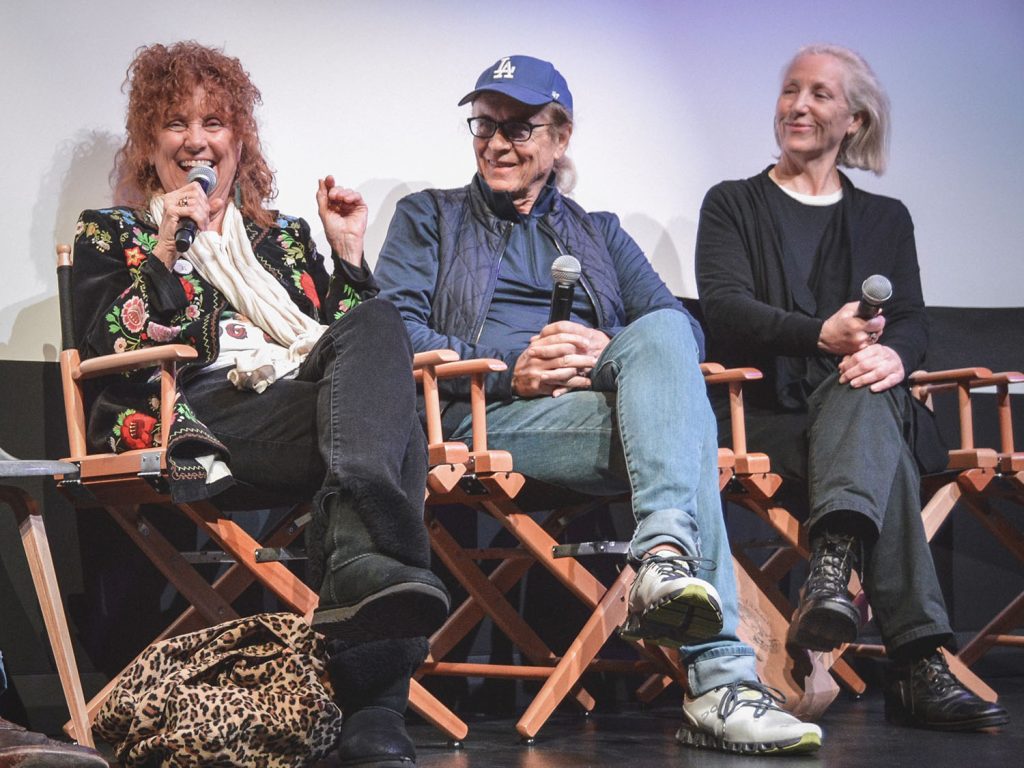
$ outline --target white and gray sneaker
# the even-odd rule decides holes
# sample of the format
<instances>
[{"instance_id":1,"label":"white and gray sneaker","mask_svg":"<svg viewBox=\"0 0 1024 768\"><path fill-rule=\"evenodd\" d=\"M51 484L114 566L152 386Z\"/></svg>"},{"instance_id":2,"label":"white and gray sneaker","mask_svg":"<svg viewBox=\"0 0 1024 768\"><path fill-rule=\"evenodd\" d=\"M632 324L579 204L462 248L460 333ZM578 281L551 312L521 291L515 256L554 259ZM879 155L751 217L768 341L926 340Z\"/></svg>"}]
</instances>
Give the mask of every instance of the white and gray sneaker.
<instances>
[{"instance_id":1,"label":"white and gray sneaker","mask_svg":"<svg viewBox=\"0 0 1024 768\"><path fill-rule=\"evenodd\" d=\"M803 722L779 707L786 698L778 691L756 681L734 683L716 688L696 698L685 697L683 708L684 723L675 736L682 745L745 754L794 754L814 752L820 748L822 741L822 732L819 726Z\"/></svg>"},{"instance_id":2,"label":"white and gray sneaker","mask_svg":"<svg viewBox=\"0 0 1024 768\"><path fill-rule=\"evenodd\" d=\"M648 555L643 559L629 594L628 618L619 633L626 639L641 640L674 648L697 641L713 637L720 633L723 623L721 601L716 589L708 582L694 576L694 559L665 552L656 552Z\"/></svg>"}]
</instances>

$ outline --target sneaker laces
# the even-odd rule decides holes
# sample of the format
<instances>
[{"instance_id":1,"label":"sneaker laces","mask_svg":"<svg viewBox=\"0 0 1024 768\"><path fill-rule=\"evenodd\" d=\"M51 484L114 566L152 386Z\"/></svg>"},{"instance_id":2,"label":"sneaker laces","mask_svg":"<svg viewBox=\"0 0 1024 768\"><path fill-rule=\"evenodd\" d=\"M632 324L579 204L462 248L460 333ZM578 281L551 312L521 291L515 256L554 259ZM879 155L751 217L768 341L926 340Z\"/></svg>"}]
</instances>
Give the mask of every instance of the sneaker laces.
<instances>
[{"instance_id":1,"label":"sneaker laces","mask_svg":"<svg viewBox=\"0 0 1024 768\"><path fill-rule=\"evenodd\" d=\"M654 570L659 576L668 579L683 577L691 577L695 575L697 568L702 568L709 571L716 569L717 565L712 559L681 555L658 555L645 557L640 563L640 567Z\"/></svg>"},{"instance_id":2,"label":"sneaker laces","mask_svg":"<svg viewBox=\"0 0 1024 768\"><path fill-rule=\"evenodd\" d=\"M777 689L766 685L758 681L740 681L728 684L727 690L720 702L719 709L719 717L724 720L741 706L754 707L753 718L758 718L771 710L780 710L786 699L785 695ZM740 696L747 691L755 692L760 695L755 698Z\"/></svg>"}]
</instances>

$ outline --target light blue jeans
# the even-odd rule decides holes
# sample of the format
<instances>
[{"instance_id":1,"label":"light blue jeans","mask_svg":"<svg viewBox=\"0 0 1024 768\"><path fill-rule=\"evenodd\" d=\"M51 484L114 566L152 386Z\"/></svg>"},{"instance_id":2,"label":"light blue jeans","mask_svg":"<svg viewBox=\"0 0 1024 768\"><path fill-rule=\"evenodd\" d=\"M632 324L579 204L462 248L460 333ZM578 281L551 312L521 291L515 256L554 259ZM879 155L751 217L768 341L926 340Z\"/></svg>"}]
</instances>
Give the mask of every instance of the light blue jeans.
<instances>
[{"instance_id":1,"label":"light blue jeans","mask_svg":"<svg viewBox=\"0 0 1024 768\"><path fill-rule=\"evenodd\" d=\"M731 682L757 679L754 651L735 636L738 620L736 585L717 483L717 429L698 364L698 348L686 315L673 310L659 310L634 321L609 342L591 375L593 390L571 392L562 396L521 399L487 406L490 446L512 453L515 469L529 477L593 495L611 495L631 491L636 527L629 550L638 559L657 544L673 544L689 555L710 560L714 567L698 569L697 575L713 584L722 599L723 629L720 635L703 643L679 649L687 665L691 692L695 696ZM468 416L453 433L452 439L471 442L471 421Z\"/></svg>"}]
</instances>

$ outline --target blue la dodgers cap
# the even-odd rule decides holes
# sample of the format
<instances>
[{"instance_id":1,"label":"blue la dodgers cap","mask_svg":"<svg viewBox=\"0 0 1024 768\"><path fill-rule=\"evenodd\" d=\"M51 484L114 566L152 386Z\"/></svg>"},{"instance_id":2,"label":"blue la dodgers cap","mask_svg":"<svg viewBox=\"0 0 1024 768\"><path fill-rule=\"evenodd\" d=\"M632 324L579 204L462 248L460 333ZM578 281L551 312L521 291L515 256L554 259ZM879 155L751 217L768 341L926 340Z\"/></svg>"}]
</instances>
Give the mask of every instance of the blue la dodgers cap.
<instances>
[{"instance_id":1,"label":"blue la dodgers cap","mask_svg":"<svg viewBox=\"0 0 1024 768\"><path fill-rule=\"evenodd\" d=\"M554 102L558 103L572 113L573 108L572 97L565 79L550 62L524 55L504 56L482 72L477 80L475 88L459 101L460 106L472 101L482 92L489 91L503 94L525 104L539 106Z\"/></svg>"}]
</instances>

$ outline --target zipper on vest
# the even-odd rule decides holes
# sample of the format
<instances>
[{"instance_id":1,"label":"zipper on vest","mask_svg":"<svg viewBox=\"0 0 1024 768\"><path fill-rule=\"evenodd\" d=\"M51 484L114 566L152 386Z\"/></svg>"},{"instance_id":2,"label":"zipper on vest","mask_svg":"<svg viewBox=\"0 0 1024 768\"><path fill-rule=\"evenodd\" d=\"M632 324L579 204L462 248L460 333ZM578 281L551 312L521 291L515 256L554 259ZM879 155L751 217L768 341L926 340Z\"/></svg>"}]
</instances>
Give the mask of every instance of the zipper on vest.
<instances>
[{"instance_id":1,"label":"zipper on vest","mask_svg":"<svg viewBox=\"0 0 1024 768\"><path fill-rule=\"evenodd\" d=\"M582 272L582 262L580 262L581 266L581 273L579 283L583 288L595 311L598 321L598 329L606 324L603 315L601 305L596 301L596 297L591 287L587 278ZM546 217L541 217L538 222L539 227L554 243L560 255L571 255L552 226L551 226Z\"/></svg>"},{"instance_id":2,"label":"zipper on vest","mask_svg":"<svg viewBox=\"0 0 1024 768\"><path fill-rule=\"evenodd\" d=\"M487 314L493 298L493 294L501 264L511 235L512 228L515 224L512 222L502 222L502 239L498 253L497 260L489 278L486 300L482 304L482 311L478 323L477 331L474 336L474 344L478 344L486 321Z\"/></svg>"}]
</instances>

